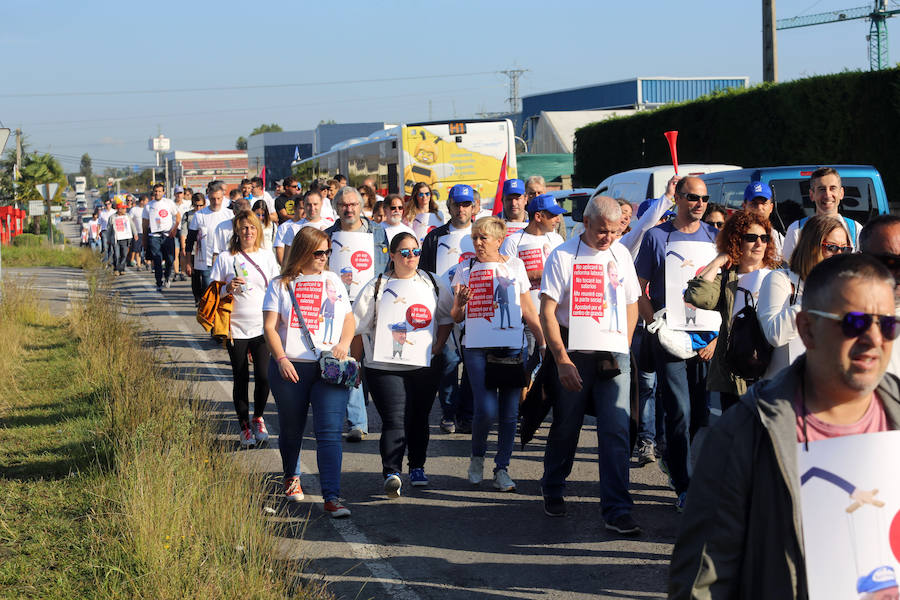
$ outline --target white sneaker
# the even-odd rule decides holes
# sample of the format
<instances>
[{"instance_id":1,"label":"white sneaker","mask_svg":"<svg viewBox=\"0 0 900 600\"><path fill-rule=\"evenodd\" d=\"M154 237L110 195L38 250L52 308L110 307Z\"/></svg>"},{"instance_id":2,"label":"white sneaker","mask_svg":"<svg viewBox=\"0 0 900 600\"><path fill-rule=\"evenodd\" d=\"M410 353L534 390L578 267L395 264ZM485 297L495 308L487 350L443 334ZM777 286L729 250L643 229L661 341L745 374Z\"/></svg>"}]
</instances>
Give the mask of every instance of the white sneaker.
<instances>
[{"instance_id":1,"label":"white sneaker","mask_svg":"<svg viewBox=\"0 0 900 600\"><path fill-rule=\"evenodd\" d=\"M242 429L240 436L240 444L242 448L250 448L254 447L256 442L252 431L249 427L245 429Z\"/></svg>"},{"instance_id":2,"label":"white sneaker","mask_svg":"<svg viewBox=\"0 0 900 600\"><path fill-rule=\"evenodd\" d=\"M265 423L262 417L257 417L252 420L251 425L254 437L257 443L262 443L267 441L269 436Z\"/></svg>"},{"instance_id":3,"label":"white sneaker","mask_svg":"<svg viewBox=\"0 0 900 600\"><path fill-rule=\"evenodd\" d=\"M479 484L483 479L484 457L480 457L472 456L468 470L468 480L474 485Z\"/></svg>"},{"instance_id":4,"label":"white sneaker","mask_svg":"<svg viewBox=\"0 0 900 600\"><path fill-rule=\"evenodd\" d=\"M495 472L493 482L496 489L505 492L511 492L516 490L516 484L510 477L506 469L500 469Z\"/></svg>"}]
</instances>

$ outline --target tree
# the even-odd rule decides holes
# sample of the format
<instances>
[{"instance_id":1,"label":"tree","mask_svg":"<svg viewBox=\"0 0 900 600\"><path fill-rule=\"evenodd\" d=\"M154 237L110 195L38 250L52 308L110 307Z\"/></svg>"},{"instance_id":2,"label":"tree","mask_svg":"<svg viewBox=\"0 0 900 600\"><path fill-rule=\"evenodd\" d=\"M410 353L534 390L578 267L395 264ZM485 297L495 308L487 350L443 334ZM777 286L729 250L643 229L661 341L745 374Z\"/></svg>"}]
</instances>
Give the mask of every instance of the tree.
<instances>
[{"instance_id":1,"label":"tree","mask_svg":"<svg viewBox=\"0 0 900 600\"><path fill-rule=\"evenodd\" d=\"M9 150L0 162L0 200L6 203L10 203L15 195L19 202L26 203L32 200L42 200L41 196L35 185L46 183L58 183L59 187L53 201L59 203L67 182L66 176L63 169L57 160L51 154L41 154L36 152L28 154L23 151L22 166L19 173L19 177L14 188L13 174L16 158L14 149Z\"/></svg>"},{"instance_id":2,"label":"tree","mask_svg":"<svg viewBox=\"0 0 900 600\"><path fill-rule=\"evenodd\" d=\"M247 140L245 137L241 136L239 137L238 137L235 144L235 148L238 150L242 150L246 151L247 149Z\"/></svg>"},{"instance_id":3,"label":"tree","mask_svg":"<svg viewBox=\"0 0 900 600\"><path fill-rule=\"evenodd\" d=\"M92 172L92 160L88 153L85 153L81 156L79 173L86 178L86 183L88 188L94 188L94 178Z\"/></svg>"},{"instance_id":4,"label":"tree","mask_svg":"<svg viewBox=\"0 0 900 600\"><path fill-rule=\"evenodd\" d=\"M269 124L263 124L254 129L251 133L251 136L264 133L282 132L283 131L282 127L275 123Z\"/></svg>"},{"instance_id":5,"label":"tree","mask_svg":"<svg viewBox=\"0 0 900 600\"><path fill-rule=\"evenodd\" d=\"M335 120L331 119L329 120L320 120L319 125L330 125L338 123Z\"/></svg>"}]
</instances>

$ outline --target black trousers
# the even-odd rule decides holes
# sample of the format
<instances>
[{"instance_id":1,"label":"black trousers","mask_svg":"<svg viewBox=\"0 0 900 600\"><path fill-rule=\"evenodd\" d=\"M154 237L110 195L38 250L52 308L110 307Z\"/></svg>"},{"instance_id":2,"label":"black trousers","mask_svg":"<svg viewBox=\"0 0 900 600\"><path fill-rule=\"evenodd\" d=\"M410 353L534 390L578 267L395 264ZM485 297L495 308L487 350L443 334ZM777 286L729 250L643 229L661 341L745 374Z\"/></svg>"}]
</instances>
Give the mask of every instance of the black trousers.
<instances>
[{"instance_id":1,"label":"black trousers","mask_svg":"<svg viewBox=\"0 0 900 600\"><path fill-rule=\"evenodd\" d=\"M269 386L267 368L270 355L262 335L254 338L229 340L226 345L232 365L233 375L233 401L240 425L244 428L249 426L249 367L248 352L252 355L254 370L254 418L263 416L269 393Z\"/></svg>"}]
</instances>

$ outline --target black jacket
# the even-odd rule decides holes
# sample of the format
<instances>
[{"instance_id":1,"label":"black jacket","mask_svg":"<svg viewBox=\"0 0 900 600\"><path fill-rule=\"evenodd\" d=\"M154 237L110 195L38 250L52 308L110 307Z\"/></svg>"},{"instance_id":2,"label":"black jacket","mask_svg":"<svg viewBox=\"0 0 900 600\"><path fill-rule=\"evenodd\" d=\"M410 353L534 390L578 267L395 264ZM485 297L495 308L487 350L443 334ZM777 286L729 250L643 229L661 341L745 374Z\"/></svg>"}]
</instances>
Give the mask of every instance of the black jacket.
<instances>
[{"instance_id":1,"label":"black jacket","mask_svg":"<svg viewBox=\"0 0 900 600\"><path fill-rule=\"evenodd\" d=\"M450 224L449 222L434 229L427 234L422 243L422 250L419 264L419 268L432 273L436 273L436 256L439 239L450 232Z\"/></svg>"}]
</instances>

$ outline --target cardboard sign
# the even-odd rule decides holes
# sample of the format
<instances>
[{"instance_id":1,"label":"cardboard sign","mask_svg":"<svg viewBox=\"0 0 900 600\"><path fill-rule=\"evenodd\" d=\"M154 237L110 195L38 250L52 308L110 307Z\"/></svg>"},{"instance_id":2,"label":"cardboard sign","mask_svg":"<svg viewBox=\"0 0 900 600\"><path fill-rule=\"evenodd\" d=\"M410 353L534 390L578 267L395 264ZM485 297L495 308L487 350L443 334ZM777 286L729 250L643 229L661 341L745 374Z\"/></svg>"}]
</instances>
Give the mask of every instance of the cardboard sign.
<instances>
[{"instance_id":1,"label":"cardboard sign","mask_svg":"<svg viewBox=\"0 0 900 600\"><path fill-rule=\"evenodd\" d=\"M506 265L501 263L475 263L469 279L468 287L470 292L466 312L465 346L471 348L500 347L521 348L523 343L523 329L520 299L515 280Z\"/></svg>"},{"instance_id":2,"label":"cardboard sign","mask_svg":"<svg viewBox=\"0 0 900 600\"><path fill-rule=\"evenodd\" d=\"M436 303L434 293L430 285L418 280L404 280L392 279L382 286L378 300L372 361L417 366L430 366L431 350L435 329L434 317L436 309Z\"/></svg>"},{"instance_id":3,"label":"cardboard sign","mask_svg":"<svg viewBox=\"0 0 900 600\"><path fill-rule=\"evenodd\" d=\"M623 285L619 278L617 265L609 253L600 253L594 257L577 258L573 266L570 294L569 333L568 350L605 351L625 353L629 351L627 336L627 313Z\"/></svg>"},{"instance_id":4,"label":"cardboard sign","mask_svg":"<svg viewBox=\"0 0 900 600\"><path fill-rule=\"evenodd\" d=\"M881 592L886 598L897 597L897 577L900 572L900 480L896 477L897 459L900 454L900 430L880 433L846 436L808 443L808 452L802 443L798 445L797 463L800 480L800 497L809 599L814 600L837 598L860 598L863 594Z\"/></svg>"},{"instance_id":5,"label":"cardboard sign","mask_svg":"<svg viewBox=\"0 0 900 600\"><path fill-rule=\"evenodd\" d=\"M293 292L300 308L305 323L315 345L320 350L328 350L339 341L348 304L344 301L347 293L328 278L321 276L300 277L294 284ZM316 360L316 355L303 342L300 330L300 322L292 306L286 338L285 352L288 356L306 360Z\"/></svg>"},{"instance_id":6,"label":"cardboard sign","mask_svg":"<svg viewBox=\"0 0 900 600\"><path fill-rule=\"evenodd\" d=\"M688 281L696 276L716 255L715 245L709 242L677 241L666 244L665 265L665 284L666 318L668 326L675 330L698 331L719 331L722 317L718 311L699 309L683 300Z\"/></svg>"},{"instance_id":7,"label":"cardboard sign","mask_svg":"<svg viewBox=\"0 0 900 600\"><path fill-rule=\"evenodd\" d=\"M443 277L452 269L462 262L469 260L475 256L470 230L461 230L459 231L453 231L439 239L436 254L436 274ZM451 274L448 282L453 279Z\"/></svg>"},{"instance_id":8,"label":"cardboard sign","mask_svg":"<svg viewBox=\"0 0 900 600\"><path fill-rule=\"evenodd\" d=\"M374 237L371 233L337 231L332 234L332 254L329 261L329 270L337 274L346 287L350 298L355 298L361 288L374 277Z\"/></svg>"},{"instance_id":9,"label":"cardboard sign","mask_svg":"<svg viewBox=\"0 0 900 600\"><path fill-rule=\"evenodd\" d=\"M440 215L435 213L423 213L416 216L410 226L412 228L420 243L424 240L425 236L432 230L444 224L444 222Z\"/></svg>"}]
</instances>

